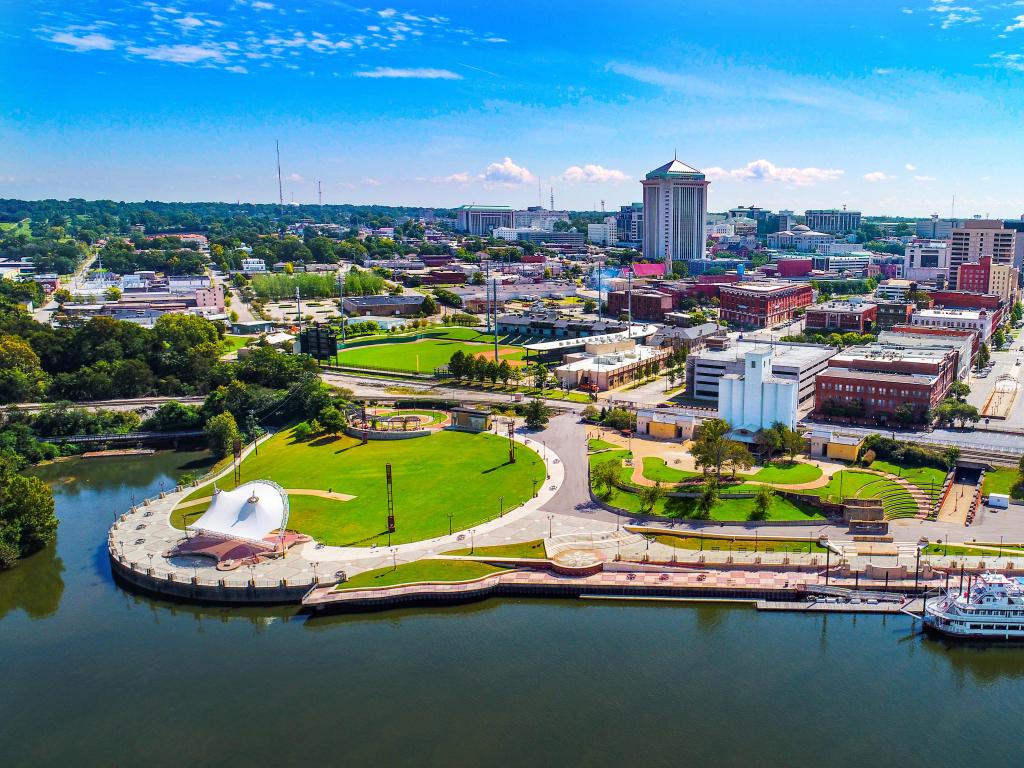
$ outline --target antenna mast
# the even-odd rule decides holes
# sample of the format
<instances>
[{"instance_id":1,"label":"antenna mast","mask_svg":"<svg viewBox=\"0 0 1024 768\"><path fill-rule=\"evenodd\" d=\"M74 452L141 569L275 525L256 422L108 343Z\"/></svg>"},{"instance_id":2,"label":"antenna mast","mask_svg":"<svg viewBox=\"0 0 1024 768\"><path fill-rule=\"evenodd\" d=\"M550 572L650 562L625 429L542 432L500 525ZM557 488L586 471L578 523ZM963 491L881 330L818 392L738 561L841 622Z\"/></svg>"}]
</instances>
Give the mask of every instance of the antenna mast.
<instances>
[{"instance_id":1,"label":"antenna mast","mask_svg":"<svg viewBox=\"0 0 1024 768\"><path fill-rule=\"evenodd\" d=\"M319 179L317 182L318 188L318 205L322 205L322 183Z\"/></svg>"},{"instance_id":2,"label":"antenna mast","mask_svg":"<svg viewBox=\"0 0 1024 768\"><path fill-rule=\"evenodd\" d=\"M550 210L555 210L554 200L553 193L553 187L551 187L550 190Z\"/></svg>"},{"instance_id":3,"label":"antenna mast","mask_svg":"<svg viewBox=\"0 0 1024 768\"><path fill-rule=\"evenodd\" d=\"M277 161L277 170L279 193L279 207L283 212L283 191L281 169L279 145L279 141L275 140L276 155Z\"/></svg>"}]
</instances>

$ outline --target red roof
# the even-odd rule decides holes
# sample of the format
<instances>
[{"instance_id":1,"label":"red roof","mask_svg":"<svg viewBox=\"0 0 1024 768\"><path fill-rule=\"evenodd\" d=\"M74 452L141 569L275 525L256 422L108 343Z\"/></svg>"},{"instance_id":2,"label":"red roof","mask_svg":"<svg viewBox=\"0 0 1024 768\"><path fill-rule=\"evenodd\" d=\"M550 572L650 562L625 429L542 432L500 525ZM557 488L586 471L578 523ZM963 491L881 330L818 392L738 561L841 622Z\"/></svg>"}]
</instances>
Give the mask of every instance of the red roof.
<instances>
[{"instance_id":1,"label":"red roof","mask_svg":"<svg viewBox=\"0 0 1024 768\"><path fill-rule=\"evenodd\" d=\"M665 275L665 263L637 263L632 265L633 273L635 277L656 277ZM620 274L621 277L628 277L628 268L623 268Z\"/></svg>"}]
</instances>

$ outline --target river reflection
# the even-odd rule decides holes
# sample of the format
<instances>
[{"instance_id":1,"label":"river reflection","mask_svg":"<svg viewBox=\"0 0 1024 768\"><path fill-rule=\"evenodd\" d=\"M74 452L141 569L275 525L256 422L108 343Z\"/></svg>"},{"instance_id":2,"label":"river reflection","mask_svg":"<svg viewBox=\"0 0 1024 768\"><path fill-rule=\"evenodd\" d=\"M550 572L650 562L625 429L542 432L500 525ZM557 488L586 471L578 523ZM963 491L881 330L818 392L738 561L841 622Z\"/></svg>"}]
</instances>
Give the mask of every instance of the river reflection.
<instances>
[{"instance_id":1,"label":"river reflection","mask_svg":"<svg viewBox=\"0 0 1024 768\"><path fill-rule=\"evenodd\" d=\"M910 617L759 613L750 606L587 600L507 599L452 606L345 615L305 614L293 608L198 606L148 598L113 582L103 545L112 516L204 460L203 455L164 453L124 462L66 462L37 470L54 488L61 525L57 544L0 576L0 742L5 766L133 765L181 767L225 762L415 766L544 765L695 765L828 766L1020 764L1020 741L1006 714L1024 711L1024 648L955 646L921 636ZM950 734L957 738L908 738L908 734Z\"/></svg>"}]
</instances>

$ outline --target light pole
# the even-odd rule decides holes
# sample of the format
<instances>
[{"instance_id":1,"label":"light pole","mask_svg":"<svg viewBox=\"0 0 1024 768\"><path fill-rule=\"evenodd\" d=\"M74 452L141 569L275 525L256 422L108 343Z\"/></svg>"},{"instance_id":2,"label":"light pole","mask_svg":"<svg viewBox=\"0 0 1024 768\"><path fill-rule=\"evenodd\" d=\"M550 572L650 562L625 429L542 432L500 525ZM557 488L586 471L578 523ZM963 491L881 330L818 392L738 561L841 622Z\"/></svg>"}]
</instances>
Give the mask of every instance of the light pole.
<instances>
[{"instance_id":1,"label":"light pole","mask_svg":"<svg viewBox=\"0 0 1024 768\"><path fill-rule=\"evenodd\" d=\"M503 496L502 494L499 498L499 517L503 516Z\"/></svg>"},{"instance_id":2,"label":"light pole","mask_svg":"<svg viewBox=\"0 0 1024 768\"><path fill-rule=\"evenodd\" d=\"M313 571L314 578L314 582L318 584L318 580L317 569L318 564L316 561L312 561L311 563Z\"/></svg>"},{"instance_id":3,"label":"light pole","mask_svg":"<svg viewBox=\"0 0 1024 768\"><path fill-rule=\"evenodd\" d=\"M548 513L547 518L549 522L549 538L553 538L553 523L554 515Z\"/></svg>"},{"instance_id":4,"label":"light pole","mask_svg":"<svg viewBox=\"0 0 1024 768\"><path fill-rule=\"evenodd\" d=\"M453 518L454 514L449 512L447 516L449 520L449 535L452 535L453 532L452 523Z\"/></svg>"},{"instance_id":5,"label":"light pole","mask_svg":"<svg viewBox=\"0 0 1024 768\"><path fill-rule=\"evenodd\" d=\"M470 529L469 532L471 536L471 554L475 553L475 529Z\"/></svg>"},{"instance_id":6,"label":"light pole","mask_svg":"<svg viewBox=\"0 0 1024 768\"><path fill-rule=\"evenodd\" d=\"M393 570L397 570L397 547L391 550L393 558Z\"/></svg>"}]
</instances>

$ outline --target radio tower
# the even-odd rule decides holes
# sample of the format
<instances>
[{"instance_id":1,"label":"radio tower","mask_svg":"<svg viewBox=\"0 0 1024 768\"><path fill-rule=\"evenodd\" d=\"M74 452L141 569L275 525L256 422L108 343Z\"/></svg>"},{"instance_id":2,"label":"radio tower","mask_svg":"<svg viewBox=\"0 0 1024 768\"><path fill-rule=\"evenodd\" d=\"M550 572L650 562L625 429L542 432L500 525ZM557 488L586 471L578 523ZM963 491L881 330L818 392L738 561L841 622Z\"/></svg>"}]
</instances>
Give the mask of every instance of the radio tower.
<instances>
[{"instance_id":1,"label":"radio tower","mask_svg":"<svg viewBox=\"0 0 1024 768\"><path fill-rule=\"evenodd\" d=\"M277 161L277 171L279 191L279 208L283 213L283 190L281 170L279 145L279 141L275 140L275 144Z\"/></svg>"},{"instance_id":2,"label":"radio tower","mask_svg":"<svg viewBox=\"0 0 1024 768\"><path fill-rule=\"evenodd\" d=\"M317 182L318 188L318 205L322 206L322 183L319 179Z\"/></svg>"},{"instance_id":3,"label":"radio tower","mask_svg":"<svg viewBox=\"0 0 1024 768\"><path fill-rule=\"evenodd\" d=\"M551 187L550 190L550 210L554 210L555 209L553 192L553 187Z\"/></svg>"}]
</instances>

